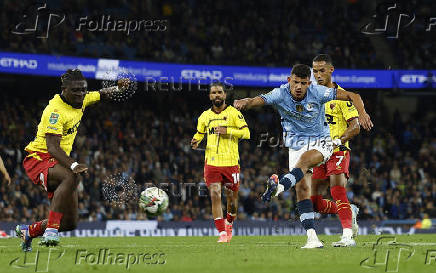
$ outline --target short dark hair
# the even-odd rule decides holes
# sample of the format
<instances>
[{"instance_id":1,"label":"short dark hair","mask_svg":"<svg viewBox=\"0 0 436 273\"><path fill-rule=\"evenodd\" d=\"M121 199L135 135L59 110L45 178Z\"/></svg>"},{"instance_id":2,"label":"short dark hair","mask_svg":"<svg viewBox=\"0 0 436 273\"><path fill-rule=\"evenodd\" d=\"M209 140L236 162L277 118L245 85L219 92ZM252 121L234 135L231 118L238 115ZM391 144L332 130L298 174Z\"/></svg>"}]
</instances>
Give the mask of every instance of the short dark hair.
<instances>
[{"instance_id":1,"label":"short dark hair","mask_svg":"<svg viewBox=\"0 0 436 273\"><path fill-rule=\"evenodd\" d=\"M61 76L61 81L63 86L67 81L78 81L85 80L85 78L82 73L79 69L69 69Z\"/></svg>"},{"instance_id":2,"label":"short dark hair","mask_svg":"<svg viewBox=\"0 0 436 273\"><path fill-rule=\"evenodd\" d=\"M226 92L226 90L224 84L218 81L216 81L212 82L209 86L209 92L210 92L212 87L222 87L223 91Z\"/></svg>"},{"instance_id":3,"label":"short dark hair","mask_svg":"<svg viewBox=\"0 0 436 273\"><path fill-rule=\"evenodd\" d=\"M310 78L311 74L311 70L310 67L304 64L297 64L295 65L294 65L291 71L291 75L295 75L301 78Z\"/></svg>"},{"instance_id":4,"label":"short dark hair","mask_svg":"<svg viewBox=\"0 0 436 273\"><path fill-rule=\"evenodd\" d=\"M313 62L321 62L323 61L327 63L328 64L333 65L332 58L331 59L330 55L326 54L320 54L316 56L313 60Z\"/></svg>"}]
</instances>

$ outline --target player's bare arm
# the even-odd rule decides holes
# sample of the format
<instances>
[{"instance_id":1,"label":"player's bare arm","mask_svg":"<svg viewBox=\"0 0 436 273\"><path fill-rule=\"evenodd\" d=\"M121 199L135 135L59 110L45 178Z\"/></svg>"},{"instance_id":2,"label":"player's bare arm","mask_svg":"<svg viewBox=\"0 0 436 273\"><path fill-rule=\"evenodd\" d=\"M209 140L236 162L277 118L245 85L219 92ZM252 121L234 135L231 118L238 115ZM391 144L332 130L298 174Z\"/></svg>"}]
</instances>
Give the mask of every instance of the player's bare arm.
<instances>
[{"instance_id":1,"label":"player's bare arm","mask_svg":"<svg viewBox=\"0 0 436 273\"><path fill-rule=\"evenodd\" d=\"M9 175L9 174L6 169L3 161L1 157L0 158L0 171L3 175L5 179L8 183L8 186L11 182L11 179Z\"/></svg>"},{"instance_id":2,"label":"player's bare arm","mask_svg":"<svg viewBox=\"0 0 436 273\"><path fill-rule=\"evenodd\" d=\"M201 140L200 140L193 138L192 137L191 144L192 149L195 149L193 150L197 149L199 144L200 144Z\"/></svg>"},{"instance_id":3,"label":"player's bare arm","mask_svg":"<svg viewBox=\"0 0 436 273\"><path fill-rule=\"evenodd\" d=\"M357 118L353 118L352 120L348 121L347 122L348 127L347 128L344 132L339 138L341 144L343 144L352 139L352 138L360 133L360 126L359 122ZM348 150L348 148L347 147L343 145L339 145L340 149L344 149Z\"/></svg>"},{"instance_id":4,"label":"player's bare arm","mask_svg":"<svg viewBox=\"0 0 436 273\"><path fill-rule=\"evenodd\" d=\"M369 131L373 126L373 124L370 118L365 109L363 101L360 95L356 93L351 92L340 89L337 89L337 93L336 100L352 101L356 108L359 114L359 122L362 126L364 129Z\"/></svg>"},{"instance_id":5,"label":"player's bare arm","mask_svg":"<svg viewBox=\"0 0 436 273\"><path fill-rule=\"evenodd\" d=\"M257 96L259 97L250 98L246 98L238 100L235 100L233 105L236 109L241 110L246 110L250 109L254 107L259 107L265 105L265 102L261 97Z\"/></svg>"},{"instance_id":6,"label":"player's bare arm","mask_svg":"<svg viewBox=\"0 0 436 273\"><path fill-rule=\"evenodd\" d=\"M75 163L75 160L68 156L67 155L64 150L60 147L61 136L58 135L46 134L46 141L47 149L51 156L55 158L59 163L68 169L71 169L73 163ZM75 173L80 173L85 172L89 169L88 168L85 164L78 164L71 170Z\"/></svg>"},{"instance_id":7,"label":"player's bare arm","mask_svg":"<svg viewBox=\"0 0 436 273\"><path fill-rule=\"evenodd\" d=\"M111 99L114 93L118 93L123 92L128 88L130 84L130 80L127 78L121 78L123 79L119 79L117 83L117 86L115 86L103 88L99 90L101 98L104 100L108 100Z\"/></svg>"}]
</instances>

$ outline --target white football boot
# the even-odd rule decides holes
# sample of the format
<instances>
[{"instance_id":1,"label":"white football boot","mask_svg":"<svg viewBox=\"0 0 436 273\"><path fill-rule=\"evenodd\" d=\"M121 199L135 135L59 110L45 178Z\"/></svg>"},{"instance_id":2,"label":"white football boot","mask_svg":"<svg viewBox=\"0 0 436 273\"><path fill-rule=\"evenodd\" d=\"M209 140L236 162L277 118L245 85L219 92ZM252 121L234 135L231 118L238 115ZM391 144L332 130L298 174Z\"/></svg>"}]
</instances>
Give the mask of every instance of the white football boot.
<instances>
[{"instance_id":1,"label":"white football boot","mask_svg":"<svg viewBox=\"0 0 436 273\"><path fill-rule=\"evenodd\" d=\"M345 228L343 231L343 235L341 236L341 240L337 242L333 242L332 245L334 247L351 247L356 245L356 243L354 239L352 237L353 234L352 229L348 228Z\"/></svg>"},{"instance_id":2,"label":"white football boot","mask_svg":"<svg viewBox=\"0 0 436 273\"><path fill-rule=\"evenodd\" d=\"M308 230L307 231L307 243L302 247L300 248L305 248L309 249L316 248L323 248L323 244L322 243L318 238L314 229L310 229Z\"/></svg>"}]
</instances>

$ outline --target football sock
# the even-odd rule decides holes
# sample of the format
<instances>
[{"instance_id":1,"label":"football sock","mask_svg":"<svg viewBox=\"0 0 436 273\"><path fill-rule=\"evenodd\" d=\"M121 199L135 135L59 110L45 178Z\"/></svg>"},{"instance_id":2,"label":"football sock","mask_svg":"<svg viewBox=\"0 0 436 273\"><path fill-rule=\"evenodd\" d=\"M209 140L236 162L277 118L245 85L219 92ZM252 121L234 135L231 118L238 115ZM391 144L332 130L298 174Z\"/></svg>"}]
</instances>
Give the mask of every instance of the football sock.
<instances>
[{"instance_id":1,"label":"football sock","mask_svg":"<svg viewBox=\"0 0 436 273\"><path fill-rule=\"evenodd\" d=\"M225 232L225 223L223 218L218 218L214 219L214 221L216 228L220 234L220 236L222 232Z\"/></svg>"},{"instance_id":2,"label":"football sock","mask_svg":"<svg viewBox=\"0 0 436 273\"><path fill-rule=\"evenodd\" d=\"M29 226L29 233L30 237L34 238L37 237L42 236L45 230L45 228L43 226L43 222L47 220L41 220L43 221L36 222L30 225Z\"/></svg>"},{"instance_id":3,"label":"football sock","mask_svg":"<svg viewBox=\"0 0 436 273\"><path fill-rule=\"evenodd\" d=\"M56 229L58 230L60 226L60 222L63 215L63 213L55 212L51 210L50 209L49 214L47 228Z\"/></svg>"},{"instance_id":4,"label":"football sock","mask_svg":"<svg viewBox=\"0 0 436 273\"><path fill-rule=\"evenodd\" d=\"M343 236L347 237L348 238L352 238L353 233L351 228L344 228L343 231Z\"/></svg>"},{"instance_id":5,"label":"football sock","mask_svg":"<svg viewBox=\"0 0 436 273\"><path fill-rule=\"evenodd\" d=\"M297 202L297 208L298 212L300 215L300 220L305 230L314 229L314 216L313 207L312 203L310 199L307 199Z\"/></svg>"},{"instance_id":6,"label":"football sock","mask_svg":"<svg viewBox=\"0 0 436 273\"><path fill-rule=\"evenodd\" d=\"M279 184L283 185L283 191L287 191L288 190L292 187L298 182L302 179L303 179L304 175L301 169L299 168L293 168L289 173L285 175L279 180Z\"/></svg>"},{"instance_id":7,"label":"football sock","mask_svg":"<svg viewBox=\"0 0 436 273\"><path fill-rule=\"evenodd\" d=\"M233 223L234 220L236 216L235 214L227 213L226 218L227 222L229 223Z\"/></svg>"},{"instance_id":8,"label":"football sock","mask_svg":"<svg viewBox=\"0 0 436 273\"><path fill-rule=\"evenodd\" d=\"M337 208L336 203L332 201L327 199L323 199L322 195L318 195L314 196L311 196L311 199L314 207L314 211L324 214L336 214L337 212Z\"/></svg>"},{"instance_id":9,"label":"football sock","mask_svg":"<svg viewBox=\"0 0 436 273\"><path fill-rule=\"evenodd\" d=\"M337 213L339 217L343 229L350 228L351 228L352 224L352 213L350 204L346 194L346 190L345 187L339 186L335 186L331 188L331 194L332 196L336 202L337 209Z\"/></svg>"}]
</instances>

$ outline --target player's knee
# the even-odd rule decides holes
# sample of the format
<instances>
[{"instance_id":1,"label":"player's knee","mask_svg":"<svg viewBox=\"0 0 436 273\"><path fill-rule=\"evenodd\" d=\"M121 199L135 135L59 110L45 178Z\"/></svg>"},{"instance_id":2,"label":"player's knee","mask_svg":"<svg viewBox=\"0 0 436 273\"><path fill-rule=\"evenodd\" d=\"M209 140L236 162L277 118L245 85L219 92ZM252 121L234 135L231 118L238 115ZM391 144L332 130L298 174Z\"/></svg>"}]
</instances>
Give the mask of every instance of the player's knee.
<instances>
[{"instance_id":1,"label":"player's knee","mask_svg":"<svg viewBox=\"0 0 436 273\"><path fill-rule=\"evenodd\" d=\"M77 186L79 181L78 178L79 178L78 175L72 172L68 172L65 177L64 181L73 189L75 189Z\"/></svg>"},{"instance_id":2,"label":"player's knee","mask_svg":"<svg viewBox=\"0 0 436 273\"><path fill-rule=\"evenodd\" d=\"M296 191L300 193L309 194L310 192L310 188L304 180L300 181L300 182L296 184Z\"/></svg>"},{"instance_id":3,"label":"player's knee","mask_svg":"<svg viewBox=\"0 0 436 273\"><path fill-rule=\"evenodd\" d=\"M212 190L211 193L211 198L214 199L221 199L221 192L217 190Z\"/></svg>"}]
</instances>

